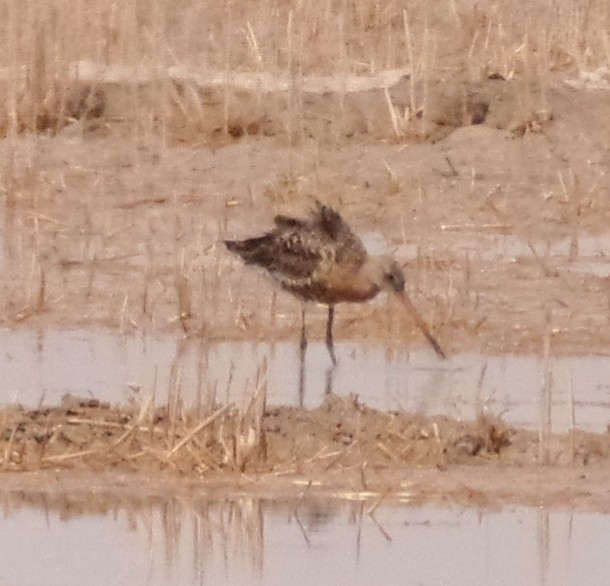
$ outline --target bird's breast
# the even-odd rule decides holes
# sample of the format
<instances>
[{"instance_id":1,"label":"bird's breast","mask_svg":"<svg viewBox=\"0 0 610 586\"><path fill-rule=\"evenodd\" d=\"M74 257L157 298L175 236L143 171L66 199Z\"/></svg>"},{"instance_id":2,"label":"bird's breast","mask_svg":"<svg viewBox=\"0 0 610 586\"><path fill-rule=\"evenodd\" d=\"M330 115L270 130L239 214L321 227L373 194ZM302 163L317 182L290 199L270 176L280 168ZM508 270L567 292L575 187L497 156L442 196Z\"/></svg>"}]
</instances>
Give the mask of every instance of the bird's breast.
<instances>
[{"instance_id":1,"label":"bird's breast","mask_svg":"<svg viewBox=\"0 0 610 586\"><path fill-rule=\"evenodd\" d=\"M284 289L305 300L328 304L334 304L344 302L364 302L373 298L379 293L379 288L367 281L355 278L357 275L341 277L336 275L331 278L319 278L313 277L309 279L298 282L286 280L280 283Z\"/></svg>"}]
</instances>

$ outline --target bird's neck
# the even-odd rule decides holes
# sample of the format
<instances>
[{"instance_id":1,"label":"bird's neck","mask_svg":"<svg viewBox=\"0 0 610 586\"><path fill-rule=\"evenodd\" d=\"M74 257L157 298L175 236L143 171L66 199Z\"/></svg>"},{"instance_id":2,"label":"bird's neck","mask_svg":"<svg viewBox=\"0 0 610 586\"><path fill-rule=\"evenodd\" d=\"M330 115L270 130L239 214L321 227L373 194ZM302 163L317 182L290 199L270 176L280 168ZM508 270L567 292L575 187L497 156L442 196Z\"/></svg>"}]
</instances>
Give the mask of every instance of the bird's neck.
<instances>
[{"instance_id":1,"label":"bird's neck","mask_svg":"<svg viewBox=\"0 0 610 586\"><path fill-rule=\"evenodd\" d=\"M363 302L371 299L377 295L380 291L375 274L376 269L375 265L369 262L365 262L357 271L351 271L341 276L337 275L339 277L335 283L335 287L339 290L344 301L351 302Z\"/></svg>"}]
</instances>

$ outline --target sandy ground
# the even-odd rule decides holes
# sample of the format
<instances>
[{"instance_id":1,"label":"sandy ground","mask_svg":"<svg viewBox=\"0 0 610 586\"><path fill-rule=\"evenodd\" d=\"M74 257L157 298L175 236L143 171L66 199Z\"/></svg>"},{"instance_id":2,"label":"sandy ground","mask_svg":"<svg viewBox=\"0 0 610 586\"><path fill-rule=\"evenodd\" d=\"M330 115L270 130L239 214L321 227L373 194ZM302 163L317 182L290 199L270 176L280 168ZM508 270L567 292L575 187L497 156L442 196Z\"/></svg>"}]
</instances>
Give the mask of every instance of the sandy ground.
<instances>
[{"instance_id":1,"label":"sandy ground","mask_svg":"<svg viewBox=\"0 0 610 586\"><path fill-rule=\"evenodd\" d=\"M342 95L305 96L298 104L298 131L286 132L286 120L295 104L280 94L255 105L250 97L236 94L225 134L222 91L205 94L206 115L199 124L189 124L186 111L177 107L161 132L143 132L143 123L118 116L134 92L102 86L100 106L89 116L45 135L7 137L0 145L0 158L5 163L0 323L6 327L109 327L126 333L147 330L218 339L296 339L300 314L294 299L274 291L257 273L245 270L222 248L222 238L246 236L269 227L273 213L304 213L315 196L336 206L356 230L386 252L395 252L407 271L409 292L445 349L451 353L468 350L487 353L604 354L610 350L608 245L610 166L608 90L568 86L578 73L571 69L531 80L525 76L509 79L494 70L475 82L459 71L430 82L428 108L398 128L390 119L388 100L404 114L415 86L404 80L389 89ZM579 433L551 436L507 428L501 421L487 419L472 423L373 411L348 399L334 399L312 411L284 408L268 409L256 400L251 411L208 409L184 413L141 410L69 399L61 407L27 411L14 407L0 412L0 464L3 491L46 485L50 478L60 487L96 477L103 486L124 488L143 476L151 490L187 490L189 486L298 494L310 485L320 491L372 493L374 498L447 499L470 504L517 502L608 510L609 436ZM339 308L336 338L408 345L423 344L411 322L385 302ZM310 336L322 338L325 311L313 308L310 317Z\"/></svg>"}]
</instances>

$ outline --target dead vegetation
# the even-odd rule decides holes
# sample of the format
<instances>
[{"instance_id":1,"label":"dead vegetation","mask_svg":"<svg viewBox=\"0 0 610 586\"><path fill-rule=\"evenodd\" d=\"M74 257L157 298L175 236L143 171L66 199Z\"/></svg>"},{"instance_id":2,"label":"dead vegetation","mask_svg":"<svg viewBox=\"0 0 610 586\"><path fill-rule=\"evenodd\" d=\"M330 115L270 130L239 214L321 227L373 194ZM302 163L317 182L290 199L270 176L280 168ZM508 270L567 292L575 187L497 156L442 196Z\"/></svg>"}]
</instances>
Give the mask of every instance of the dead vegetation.
<instances>
[{"instance_id":1,"label":"dead vegetation","mask_svg":"<svg viewBox=\"0 0 610 586\"><path fill-rule=\"evenodd\" d=\"M564 7L552 1L472 4L466 1L447 0L442 8L418 1L399 3L393 1L301 4L283 0L266 0L253 6L231 2L182 2L179 11L169 0L100 6L94 13L79 1L11 0L0 9L3 42L0 48L0 135L28 132L56 133L76 120L83 121L83 132L102 131L110 123L125 122L129 136L154 136L167 143L201 144L235 140L247 136L278 136L282 141L301 142L309 138L332 143L347 139L410 141L438 140L452 128L489 121L494 127L510 129L517 134L541 131L553 116L549 92L553 78L608 65L609 12L604 0L581 0ZM504 101L511 101L511 117L497 117L496 108ZM404 71L401 82L387 72Z\"/></svg>"},{"instance_id":2,"label":"dead vegetation","mask_svg":"<svg viewBox=\"0 0 610 586\"><path fill-rule=\"evenodd\" d=\"M330 398L315 410L284 407L264 408L263 395L259 393L243 410L229 405L204 410L142 407L112 407L97 400L81 400L66 396L60 406L28 410L16 407L4 409L0 415L0 464L3 471L32 471L50 469L150 472L162 470L188 477L209 477L221 472L307 477L361 469L381 473L412 467L444 467L457 464L523 466L542 461L542 456L555 466L582 466L606 462L610 454L610 438L604 435L575 432L541 438L538 433L510 428L499 419L483 416L476 422L461 422L444 417L426 418L402 412L381 412L368 408L352 398Z\"/></svg>"}]
</instances>

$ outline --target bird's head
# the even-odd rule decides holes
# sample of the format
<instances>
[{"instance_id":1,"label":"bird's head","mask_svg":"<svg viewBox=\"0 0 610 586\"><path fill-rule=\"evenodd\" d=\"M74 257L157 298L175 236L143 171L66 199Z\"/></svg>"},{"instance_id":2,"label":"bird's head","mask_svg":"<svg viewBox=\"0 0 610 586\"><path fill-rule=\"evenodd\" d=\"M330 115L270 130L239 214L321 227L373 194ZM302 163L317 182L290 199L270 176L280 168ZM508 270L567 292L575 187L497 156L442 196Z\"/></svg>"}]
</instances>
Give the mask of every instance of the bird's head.
<instances>
[{"instance_id":1,"label":"bird's head","mask_svg":"<svg viewBox=\"0 0 610 586\"><path fill-rule=\"evenodd\" d=\"M405 291L405 278L404 273L401 267L393 258L386 256L382 256L374 258L375 269L373 273L375 281L374 282L379 289L389 291L395 293L402 302L405 308L410 314L418 328L421 330L438 355L445 359L445 354L435 338L431 333L421 315L408 296Z\"/></svg>"},{"instance_id":2,"label":"bird's head","mask_svg":"<svg viewBox=\"0 0 610 586\"><path fill-rule=\"evenodd\" d=\"M376 284L381 290L385 290L400 294L404 292L405 286L405 278L403 270L396 260L388 256L380 256L375 259L376 268L375 275Z\"/></svg>"}]
</instances>

